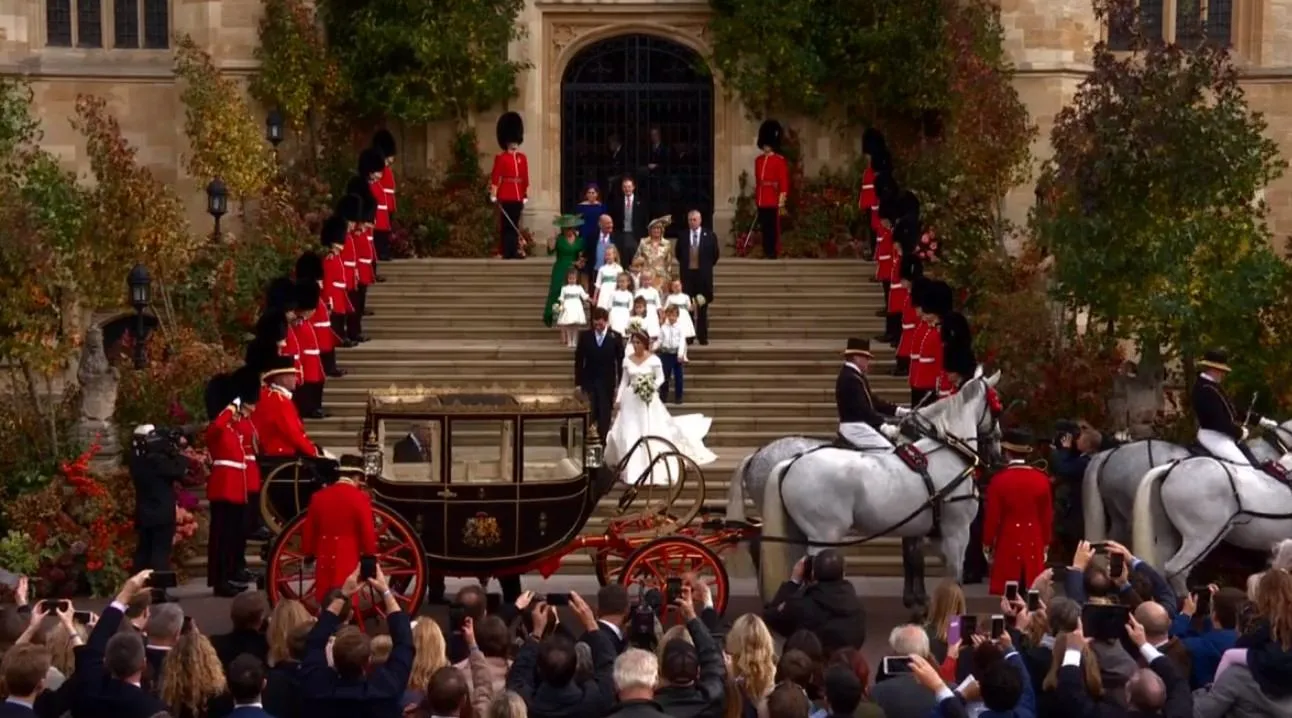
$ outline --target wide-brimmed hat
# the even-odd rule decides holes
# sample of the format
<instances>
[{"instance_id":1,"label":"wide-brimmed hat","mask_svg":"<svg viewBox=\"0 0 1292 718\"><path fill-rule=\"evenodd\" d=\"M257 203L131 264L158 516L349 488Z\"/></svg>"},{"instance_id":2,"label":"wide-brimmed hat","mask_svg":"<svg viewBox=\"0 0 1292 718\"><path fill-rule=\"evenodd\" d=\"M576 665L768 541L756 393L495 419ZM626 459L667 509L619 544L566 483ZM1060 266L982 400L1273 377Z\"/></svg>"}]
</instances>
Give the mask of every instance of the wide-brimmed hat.
<instances>
[{"instance_id":1,"label":"wide-brimmed hat","mask_svg":"<svg viewBox=\"0 0 1292 718\"><path fill-rule=\"evenodd\" d=\"M1232 367L1228 364L1228 354L1223 350L1216 349L1205 352L1202 359L1196 363L1198 366L1224 372L1228 372L1232 371Z\"/></svg>"},{"instance_id":2,"label":"wide-brimmed hat","mask_svg":"<svg viewBox=\"0 0 1292 718\"><path fill-rule=\"evenodd\" d=\"M553 226L562 229L577 229L582 227L584 223L583 217L579 215L569 214L563 214L557 216L553 221Z\"/></svg>"},{"instance_id":3,"label":"wide-brimmed hat","mask_svg":"<svg viewBox=\"0 0 1292 718\"><path fill-rule=\"evenodd\" d=\"M672 216L671 215L665 215L651 220L647 226L648 231L658 225L665 229L672 224Z\"/></svg>"},{"instance_id":4,"label":"wide-brimmed hat","mask_svg":"<svg viewBox=\"0 0 1292 718\"><path fill-rule=\"evenodd\" d=\"M870 349L870 343L868 339L854 338L848 338L846 347L843 352L843 356L858 355L873 359L873 355Z\"/></svg>"},{"instance_id":5,"label":"wide-brimmed hat","mask_svg":"<svg viewBox=\"0 0 1292 718\"><path fill-rule=\"evenodd\" d=\"M266 381L275 376L296 373L295 363L293 358L289 356L277 356L271 358L264 362L260 369L260 377L262 382Z\"/></svg>"},{"instance_id":6,"label":"wide-brimmed hat","mask_svg":"<svg viewBox=\"0 0 1292 718\"><path fill-rule=\"evenodd\" d=\"M1001 448L1006 451L1018 454L1027 454L1032 452L1034 440L1030 432L1022 429L1012 429L1004 431L1001 442Z\"/></svg>"}]
</instances>

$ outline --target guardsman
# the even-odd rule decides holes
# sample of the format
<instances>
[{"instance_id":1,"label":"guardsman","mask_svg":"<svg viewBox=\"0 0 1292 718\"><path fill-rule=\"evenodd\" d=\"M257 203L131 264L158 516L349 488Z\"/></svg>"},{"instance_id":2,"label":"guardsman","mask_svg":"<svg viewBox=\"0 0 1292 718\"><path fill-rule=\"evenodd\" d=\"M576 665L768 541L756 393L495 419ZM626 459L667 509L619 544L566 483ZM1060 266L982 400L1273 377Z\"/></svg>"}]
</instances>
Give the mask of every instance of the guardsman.
<instances>
[{"instance_id":1,"label":"guardsman","mask_svg":"<svg viewBox=\"0 0 1292 718\"><path fill-rule=\"evenodd\" d=\"M878 262L878 227L879 187L877 183L880 174L887 174L890 163L886 142L882 134L876 128L867 128L863 133L862 150L867 159L863 174L858 206L863 218L872 229L871 248L872 254ZM881 277L877 270L876 278Z\"/></svg>"},{"instance_id":2,"label":"guardsman","mask_svg":"<svg viewBox=\"0 0 1292 718\"><path fill-rule=\"evenodd\" d=\"M954 309L941 316L940 330L943 348L943 366L950 385L957 389L975 374L978 364L973 347L972 330L966 317Z\"/></svg>"},{"instance_id":3,"label":"guardsman","mask_svg":"<svg viewBox=\"0 0 1292 718\"><path fill-rule=\"evenodd\" d=\"M298 334L295 328L296 320L297 299L295 282L287 277L279 277L271 281L266 293L264 304L265 308L257 324L256 336L273 336L279 347L281 354L292 358L298 372L302 372L302 352Z\"/></svg>"},{"instance_id":4,"label":"guardsman","mask_svg":"<svg viewBox=\"0 0 1292 718\"><path fill-rule=\"evenodd\" d=\"M917 358L912 360L910 382L912 389L912 407L935 401L941 392L950 392L953 387L942 385L948 383L944 375L944 357L940 325L942 317L951 311L953 297L951 288L941 281L930 281L924 287L920 310L923 319L928 328L919 339L918 343L912 350L912 356Z\"/></svg>"},{"instance_id":5,"label":"guardsman","mask_svg":"<svg viewBox=\"0 0 1292 718\"><path fill-rule=\"evenodd\" d=\"M330 321L337 344L343 347L355 346L348 338L347 332L348 314L352 311L347 290L347 275L342 254L347 241L349 220L340 215L334 215L324 221L320 235L321 243L326 252L322 260L322 296L329 312Z\"/></svg>"},{"instance_id":6,"label":"guardsman","mask_svg":"<svg viewBox=\"0 0 1292 718\"><path fill-rule=\"evenodd\" d=\"M501 254L504 259L521 259L519 228L524 207L528 201L529 171L527 158L519 149L523 143L524 125L521 116L515 112L507 112L500 117L496 126L497 141L501 150L495 157L490 175L490 201L499 205L500 215Z\"/></svg>"},{"instance_id":7,"label":"guardsman","mask_svg":"<svg viewBox=\"0 0 1292 718\"><path fill-rule=\"evenodd\" d=\"M397 154L397 146L394 136L389 130L381 129L373 135L372 146L380 152L385 160L381 181L381 186L388 219L393 217L396 211L396 186L393 169ZM390 240L391 230L374 229L373 237L376 259L382 262L389 261L391 257ZM384 282L385 278L379 275L374 264L373 268L375 281Z\"/></svg>"},{"instance_id":8,"label":"guardsman","mask_svg":"<svg viewBox=\"0 0 1292 718\"><path fill-rule=\"evenodd\" d=\"M300 412L303 418L323 419L328 416L322 407L326 377L322 357L322 341L311 317L317 309L320 299L320 289L317 281L309 279L295 281L297 311L293 328L300 350L301 383L297 391L297 396L306 395L297 405L305 408ZM330 335L330 325L325 332Z\"/></svg>"},{"instance_id":9,"label":"guardsman","mask_svg":"<svg viewBox=\"0 0 1292 718\"><path fill-rule=\"evenodd\" d=\"M317 600L322 604L329 592L342 586L350 574L354 572L363 556L376 556L377 542L373 509L370 497L363 488L364 471L362 458L354 455L342 455L337 463L323 461L320 470L325 487L316 491L310 499L303 533L302 552L315 558L315 587Z\"/></svg>"},{"instance_id":10,"label":"guardsman","mask_svg":"<svg viewBox=\"0 0 1292 718\"><path fill-rule=\"evenodd\" d=\"M312 281L318 289L318 300L313 311L308 314L307 319L313 328L317 340L324 371L327 377L339 378L346 373L337 366L335 351L339 338L332 326L327 304L324 295L324 269L322 257L312 251L307 251L300 256L295 265L295 277L298 282ZM304 314L308 309L301 305L300 310Z\"/></svg>"},{"instance_id":11,"label":"guardsman","mask_svg":"<svg viewBox=\"0 0 1292 718\"><path fill-rule=\"evenodd\" d=\"M883 305L876 312L877 316L886 317L893 266L895 260L894 245L892 233L892 222L896 219L898 202L901 193L891 177L891 170L886 168L875 177L876 206L869 211L871 228L874 238L873 254L876 266L876 270L874 280L880 283L883 289ZM890 161L884 157L884 162Z\"/></svg>"},{"instance_id":12,"label":"guardsman","mask_svg":"<svg viewBox=\"0 0 1292 718\"><path fill-rule=\"evenodd\" d=\"M299 376L289 358L279 355L274 346L263 339L257 339L248 349L248 364L258 372L262 385L257 410L252 418L260 441L258 461L262 475L268 476L276 467L301 457L316 457L320 455L318 448L309 438L292 398L299 381Z\"/></svg>"},{"instance_id":13,"label":"guardsman","mask_svg":"<svg viewBox=\"0 0 1292 718\"><path fill-rule=\"evenodd\" d=\"M375 193L382 189L363 178L356 176L349 181L346 188L346 199L357 198L359 210L354 216L356 221L349 225L350 229L347 238L347 246L353 246L355 255L354 280L349 296L350 302L354 310L347 318L347 334L356 341L364 341L362 327L363 317L369 314L366 303L368 288L375 280L375 265L376 251L373 236L377 219L381 211Z\"/></svg>"},{"instance_id":14,"label":"guardsman","mask_svg":"<svg viewBox=\"0 0 1292 718\"><path fill-rule=\"evenodd\" d=\"M1192 388L1191 402L1198 425L1196 438L1199 444L1213 456L1224 461L1242 465L1261 466L1244 442L1249 434L1243 419L1238 413L1223 388L1222 383L1231 370L1226 352L1219 350L1209 350L1197 364L1199 375ZM1277 428L1278 422L1252 413L1251 418L1256 419L1261 427ZM1284 478L1267 469L1268 473L1283 482Z\"/></svg>"},{"instance_id":15,"label":"guardsman","mask_svg":"<svg viewBox=\"0 0 1292 718\"><path fill-rule=\"evenodd\" d=\"M242 410L236 428L242 440L244 460L246 464L246 498L247 512L245 534L248 539L265 542L271 538L269 530L264 525L260 510L260 495L262 487L262 474L258 463L259 449L259 438L252 416L252 411L259 401L261 383L258 373L254 368L243 366L233 373L233 385ZM236 554L238 569L237 576L239 582L251 582L255 577L248 571L244 554Z\"/></svg>"},{"instance_id":16,"label":"guardsman","mask_svg":"<svg viewBox=\"0 0 1292 718\"><path fill-rule=\"evenodd\" d=\"M1033 442L1030 433L1016 429L1005 431L1001 445L1008 465L992 477L986 493L983 539L991 554L990 594L1004 595L1006 581L1020 581L1020 590L1025 591L1044 569L1046 549L1049 545L1053 523L1053 508L1050 476L1028 464L1027 459L1033 450Z\"/></svg>"},{"instance_id":17,"label":"guardsman","mask_svg":"<svg viewBox=\"0 0 1292 718\"><path fill-rule=\"evenodd\" d=\"M761 153L755 160L755 203L762 236L764 258L777 259L780 247L780 218L785 208L790 188L789 167L785 157L779 154L781 139L783 132L781 125L776 120L766 120L760 125L757 141Z\"/></svg>"},{"instance_id":18,"label":"guardsman","mask_svg":"<svg viewBox=\"0 0 1292 718\"><path fill-rule=\"evenodd\" d=\"M210 420L205 432L205 440L212 462L207 487L210 515L207 582L217 596L230 597L246 589L248 584L237 581L239 569L238 556L245 555L246 541L247 466L241 437L238 428L242 416L253 408L242 404L238 399L232 374L223 374L213 377L207 384L205 397L207 413Z\"/></svg>"},{"instance_id":19,"label":"guardsman","mask_svg":"<svg viewBox=\"0 0 1292 718\"><path fill-rule=\"evenodd\" d=\"M835 390L836 405L839 418L839 436L852 447L863 451L893 449L892 439L899 433L897 427L886 423L885 416L901 416L908 412L905 408L893 405L874 395L870 389L867 373L873 355L866 340L853 338L849 339L843 353L844 361L837 378Z\"/></svg>"}]
</instances>

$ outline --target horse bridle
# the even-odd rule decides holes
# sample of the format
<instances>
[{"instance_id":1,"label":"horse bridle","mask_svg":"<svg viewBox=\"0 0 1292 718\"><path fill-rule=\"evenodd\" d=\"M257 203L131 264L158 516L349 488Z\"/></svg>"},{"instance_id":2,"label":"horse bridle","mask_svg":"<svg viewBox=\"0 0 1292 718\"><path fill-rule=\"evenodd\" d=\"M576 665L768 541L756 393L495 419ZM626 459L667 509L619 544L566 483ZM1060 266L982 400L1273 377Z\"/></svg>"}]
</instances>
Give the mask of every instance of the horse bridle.
<instances>
[{"instance_id":1,"label":"horse bridle","mask_svg":"<svg viewBox=\"0 0 1292 718\"><path fill-rule=\"evenodd\" d=\"M980 382L984 391L982 411L975 422L975 436L967 439L947 434L935 428L931 431L922 430L917 423L917 431L923 436L941 444L941 448L949 448L965 456L974 466L979 467L988 462L992 457L986 457L988 461L984 461L979 444L980 440L998 430L999 420L992 408L987 394L992 388L988 386L984 377L974 376L960 386L960 392L971 382ZM914 407L908 415L922 419L919 413L919 407ZM984 430L982 426L990 418L989 428Z\"/></svg>"}]
</instances>

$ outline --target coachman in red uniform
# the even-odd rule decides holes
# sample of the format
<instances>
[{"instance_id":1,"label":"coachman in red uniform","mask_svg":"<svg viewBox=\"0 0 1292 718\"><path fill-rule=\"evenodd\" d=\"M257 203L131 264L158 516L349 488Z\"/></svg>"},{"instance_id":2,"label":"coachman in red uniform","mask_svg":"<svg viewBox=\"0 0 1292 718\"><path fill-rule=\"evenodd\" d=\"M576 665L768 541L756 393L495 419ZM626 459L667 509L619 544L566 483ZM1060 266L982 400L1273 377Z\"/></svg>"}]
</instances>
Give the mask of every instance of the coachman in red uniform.
<instances>
[{"instance_id":1,"label":"coachman in red uniform","mask_svg":"<svg viewBox=\"0 0 1292 718\"><path fill-rule=\"evenodd\" d=\"M332 326L331 319L324 293L325 284L323 259L313 251L307 251L298 258L295 267L295 276L298 282L313 281L318 288L318 300L313 311L307 314L307 318L315 332L326 377L343 377L346 373L337 366L335 350L340 340ZM302 306L299 311L306 314L306 307Z\"/></svg>"},{"instance_id":2,"label":"coachman in red uniform","mask_svg":"<svg viewBox=\"0 0 1292 718\"><path fill-rule=\"evenodd\" d=\"M393 218L396 211L396 186L393 170L397 155L397 145L393 135L389 130L383 129L375 133L372 140L372 147L380 152L384 161L384 165L380 184L382 192L381 202L386 206L387 219ZM391 257L390 241L391 229L374 229L373 236L376 259L382 262L390 261ZM375 281L380 282L385 281L384 277L377 275L375 263L373 267Z\"/></svg>"},{"instance_id":3,"label":"coachman in red uniform","mask_svg":"<svg viewBox=\"0 0 1292 718\"><path fill-rule=\"evenodd\" d=\"M1019 580L1023 591L1044 568L1046 547L1049 543L1053 521L1053 509L1050 478L1042 471L1026 463L1026 458L1032 451L1032 437L1026 432L1018 430L1006 431L1001 445L1008 462L1007 467L994 475L987 489L983 535L983 541L992 553L990 581L990 592L995 595L1003 595L1006 581Z\"/></svg>"},{"instance_id":4,"label":"coachman in red uniform","mask_svg":"<svg viewBox=\"0 0 1292 718\"><path fill-rule=\"evenodd\" d=\"M754 166L756 211L761 231L764 257L768 259L776 259L780 249L780 219L785 208L790 188L789 162L779 152L783 129L776 120L765 120L760 127L757 142L761 153L755 160Z\"/></svg>"},{"instance_id":5,"label":"coachman in red uniform","mask_svg":"<svg viewBox=\"0 0 1292 718\"><path fill-rule=\"evenodd\" d=\"M347 336L347 316L352 311L347 290L347 275L343 255L348 233L347 220L341 216L335 215L324 221L321 231L321 243L327 253L322 257L322 297L328 309L331 324L338 346L349 348L355 345Z\"/></svg>"},{"instance_id":6,"label":"coachman in red uniform","mask_svg":"<svg viewBox=\"0 0 1292 718\"><path fill-rule=\"evenodd\" d=\"M523 210L528 200L528 191L530 180L527 156L518 150L524 139L524 126L522 117L517 112L507 112L500 117L496 126L497 141L501 150L495 157L490 175L490 201L498 204L500 211L501 256L505 259L519 259L525 255L521 253L519 232Z\"/></svg>"},{"instance_id":7,"label":"coachman in red uniform","mask_svg":"<svg viewBox=\"0 0 1292 718\"><path fill-rule=\"evenodd\" d=\"M256 369L262 383L259 402L253 420L260 441L258 462L262 475L267 479L275 469L300 457L317 457L322 453L308 436L293 400L293 394L299 382L299 376L289 358L277 354L274 346L263 339L257 339L248 349L248 364ZM255 499L258 507L259 501L258 495Z\"/></svg>"},{"instance_id":8,"label":"coachman in red uniform","mask_svg":"<svg viewBox=\"0 0 1292 718\"><path fill-rule=\"evenodd\" d=\"M315 588L317 600L322 604L329 592L341 587L360 562L361 557L378 553L372 502L362 486L364 473L362 457L343 454L338 465L321 468L322 478L328 485L314 493L310 500L303 533L302 552L315 558Z\"/></svg>"},{"instance_id":9,"label":"coachman in red uniform","mask_svg":"<svg viewBox=\"0 0 1292 718\"><path fill-rule=\"evenodd\" d=\"M207 490L210 509L210 522L208 544L208 583L218 596L229 597L245 590L251 577L245 570L245 556L247 536L246 508L248 500L247 481L248 462L244 445L243 423L254 411L258 397L259 383L254 373L241 370L234 373L218 375L209 381L206 388L206 409L211 420L206 430L205 439L212 461Z\"/></svg>"}]
</instances>

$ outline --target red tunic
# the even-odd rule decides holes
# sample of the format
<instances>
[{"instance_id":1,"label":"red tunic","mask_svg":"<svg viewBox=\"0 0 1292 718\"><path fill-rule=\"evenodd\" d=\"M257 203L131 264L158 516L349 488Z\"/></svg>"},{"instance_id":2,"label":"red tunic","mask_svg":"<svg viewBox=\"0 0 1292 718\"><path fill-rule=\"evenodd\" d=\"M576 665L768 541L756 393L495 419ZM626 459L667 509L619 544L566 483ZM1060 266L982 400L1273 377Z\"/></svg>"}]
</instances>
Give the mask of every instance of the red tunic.
<instances>
[{"instance_id":1,"label":"red tunic","mask_svg":"<svg viewBox=\"0 0 1292 718\"><path fill-rule=\"evenodd\" d=\"M374 225L376 230L381 231L389 231L390 227L389 211L389 207L382 179L380 177L378 180L369 182L369 188L372 195L376 202L376 213L374 219Z\"/></svg>"},{"instance_id":2,"label":"red tunic","mask_svg":"<svg viewBox=\"0 0 1292 718\"><path fill-rule=\"evenodd\" d=\"M208 478L207 495L209 500L240 504L245 504L247 500L247 466L242 440L237 427L238 422L233 407L227 407L208 426L205 433L206 444L212 460L211 472Z\"/></svg>"},{"instance_id":3,"label":"red tunic","mask_svg":"<svg viewBox=\"0 0 1292 718\"><path fill-rule=\"evenodd\" d=\"M887 310L888 314L897 314L902 312L908 297L909 288L901 286L900 268L901 263L898 259L898 253L894 252L889 264L889 272L888 279L890 286Z\"/></svg>"},{"instance_id":4,"label":"red tunic","mask_svg":"<svg viewBox=\"0 0 1292 718\"><path fill-rule=\"evenodd\" d=\"M756 182L755 193L755 201L758 208L775 208L780 206L782 195L788 195L790 189L789 170L787 161L782 155L775 153L759 155L754 161Z\"/></svg>"},{"instance_id":5,"label":"red tunic","mask_svg":"<svg viewBox=\"0 0 1292 718\"><path fill-rule=\"evenodd\" d=\"M322 383L325 378L317 332L311 322L302 319L295 325L294 329L300 349L300 354L298 363L303 383ZM331 332L330 325L327 332Z\"/></svg>"},{"instance_id":6,"label":"red tunic","mask_svg":"<svg viewBox=\"0 0 1292 718\"><path fill-rule=\"evenodd\" d=\"M293 457L299 454L316 457L318 451L306 433L298 412L292 401L290 392L278 387L267 386L262 388L259 401L252 418L261 443L262 455L270 457Z\"/></svg>"},{"instance_id":7,"label":"red tunic","mask_svg":"<svg viewBox=\"0 0 1292 718\"><path fill-rule=\"evenodd\" d=\"M358 252L357 245L364 240L361 233L357 230L348 235L346 243L341 252L341 258L344 269L344 279L347 291L354 291L359 287L358 276Z\"/></svg>"},{"instance_id":8,"label":"red tunic","mask_svg":"<svg viewBox=\"0 0 1292 718\"><path fill-rule=\"evenodd\" d=\"M938 380L943 374L943 350L940 331L932 325L927 325L927 328L916 347L912 349L912 357L918 355L918 361L913 359L910 371L910 383L913 388L921 390L931 390L938 386ZM950 386L944 383L944 390L951 390Z\"/></svg>"},{"instance_id":9,"label":"red tunic","mask_svg":"<svg viewBox=\"0 0 1292 718\"><path fill-rule=\"evenodd\" d=\"M876 233L877 237L875 249L876 265L876 277L882 281L890 281L895 265L893 247L892 230L879 223Z\"/></svg>"},{"instance_id":10,"label":"red tunic","mask_svg":"<svg viewBox=\"0 0 1292 718\"><path fill-rule=\"evenodd\" d=\"M315 581L316 597L321 603L329 592L342 586L358 564L362 555L376 555L377 541L371 500L363 490L349 481L339 481L317 491L310 500L302 538L302 552L315 558Z\"/></svg>"},{"instance_id":11,"label":"red tunic","mask_svg":"<svg viewBox=\"0 0 1292 718\"><path fill-rule=\"evenodd\" d=\"M321 297L331 314L349 314L350 306L347 293L346 274L343 257L339 254L330 253L323 259L323 277L321 289Z\"/></svg>"},{"instance_id":12,"label":"red tunic","mask_svg":"<svg viewBox=\"0 0 1292 718\"><path fill-rule=\"evenodd\" d=\"M324 353L334 351L337 343L337 339L332 329L329 314L325 300L320 294L320 299L316 307L307 320L314 330L319 350Z\"/></svg>"},{"instance_id":13,"label":"red tunic","mask_svg":"<svg viewBox=\"0 0 1292 718\"><path fill-rule=\"evenodd\" d=\"M878 199L874 184L875 180L875 174L872 167L868 166L864 169L858 204L859 209L864 213L868 213L871 210L877 208L878 203Z\"/></svg>"},{"instance_id":14,"label":"red tunic","mask_svg":"<svg viewBox=\"0 0 1292 718\"><path fill-rule=\"evenodd\" d=\"M243 417L238 420L237 430L242 440L244 458L246 465L246 492L251 493L261 491L262 479L257 459L259 448L259 437L254 423L250 417Z\"/></svg>"},{"instance_id":15,"label":"red tunic","mask_svg":"<svg viewBox=\"0 0 1292 718\"><path fill-rule=\"evenodd\" d=\"M912 388L917 388L914 382L917 376L916 367L920 358L919 352L924 341L924 337L929 329L929 325L921 318L917 318L916 328L911 332L912 337L911 341L909 358L910 362L910 370L908 373L908 385ZM903 343L906 339L906 333L904 330L902 338Z\"/></svg>"},{"instance_id":16,"label":"red tunic","mask_svg":"<svg viewBox=\"0 0 1292 718\"><path fill-rule=\"evenodd\" d=\"M376 255L372 231L365 230L356 235L352 235L357 243L355 249L357 264L357 281L359 286L367 286L373 284L375 280L374 262Z\"/></svg>"},{"instance_id":17,"label":"red tunic","mask_svg":"<svg viewBox=\"0 0 1292 718\"><path fill-rule=\"evenodd\" d=\"M288 327L287 337L284 341L279 343L279 349L280 355L292 358L298 377L302 377L301 352L301 346L297 332L299 325L294 323Z\"/></svg>"},{"instance_id":18,"label":"red tunic","mask_svg":"<svg viewBox=\"0 0 1292 718\"><path fill-rule=\"evenodd\" d=\"M911 300L909 290L906 290L906 298L901 313L901 324L902 332L897 351L898 357L910 357L915 346L916 330L919 320L918 314Z\"/></svg>"},{"instance_id":19,"label":"red tunic","mask_svg":"<svg viewBox=\"0 0 1292 718\"><path fill-rule=\"evenodd\" d=\"M388 215L393 214L396 210L396 185L392 168L388 164L383 170L382 176L380 181L386 204Z\"/></svg>"},{"instance_id":20,"label":"red tunic","mask_svg":"<svg viewBox=\"0 0 1292 718\"><path fill-rule=\"evenodd\" d=\"M527 199L530 180L527 158L523 152L499 152L495 157L490 176L490 186L498 202L522 202Z\"/></svg>"},{"instance_id":21,"label":"red tunic","mask_svg":"<svg viewBox=\"0 0 1292 718\"><path fill-rule=\"evenodd\" d=\"M987 489L982 545L992 551L990 592L995 595L1003 595L1006 581L1022 581L1020 588L1024 591L1044 568L1045 552L1051 537L1053 510L1050 479L1043 471L1020 462L1012 463L993 477Z\"/></svg>"}]
</instances>

